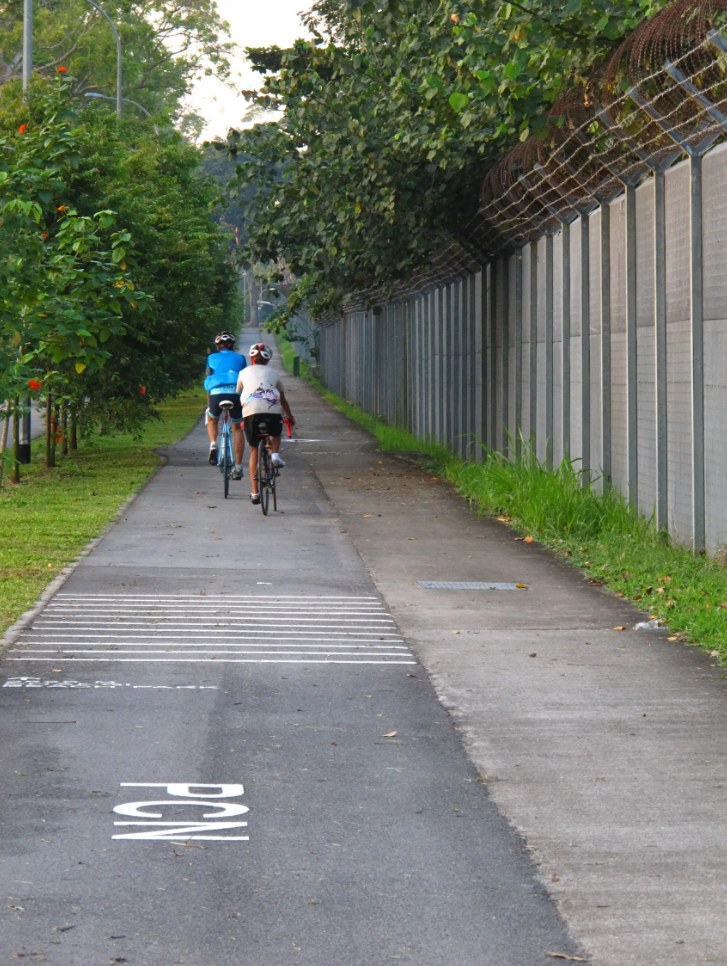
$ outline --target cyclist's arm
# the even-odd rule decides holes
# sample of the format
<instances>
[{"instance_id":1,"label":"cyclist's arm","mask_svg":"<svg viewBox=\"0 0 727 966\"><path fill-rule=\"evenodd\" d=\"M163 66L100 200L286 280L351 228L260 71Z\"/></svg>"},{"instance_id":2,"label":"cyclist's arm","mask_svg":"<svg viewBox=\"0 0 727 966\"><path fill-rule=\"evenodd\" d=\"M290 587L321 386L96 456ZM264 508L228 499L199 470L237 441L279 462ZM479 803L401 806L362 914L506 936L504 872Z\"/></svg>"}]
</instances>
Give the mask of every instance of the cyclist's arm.
<instances>
[{"instance_id":1,"label":"cyclist's arm","mask_svg":"<svg viewBox=\"0 0 727 966\"><path fill-rule=\"evenodd\" d=\"M293 425L295 422L294 418L292 412L285 396L284 392L280 392L280 404L285 414Z\"/></svg>"}]
</instances>

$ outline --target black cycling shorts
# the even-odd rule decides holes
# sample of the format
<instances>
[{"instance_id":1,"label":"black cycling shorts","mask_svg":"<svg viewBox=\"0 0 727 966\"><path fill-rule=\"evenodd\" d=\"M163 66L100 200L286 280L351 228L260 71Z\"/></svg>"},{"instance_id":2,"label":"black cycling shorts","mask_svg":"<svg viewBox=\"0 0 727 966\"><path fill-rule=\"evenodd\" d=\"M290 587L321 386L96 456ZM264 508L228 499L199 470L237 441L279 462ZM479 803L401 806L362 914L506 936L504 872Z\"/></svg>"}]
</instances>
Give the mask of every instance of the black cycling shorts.
<instances>
[{"instance_id":1,"label":"black cycling shorts","mask_svg":"<svg viewBox=\"0 0 727 966\"><path fill-rule=\"evenodd\" d=\"M262 437L260 433L274 437L280 437L282 433L283 423L283 417L279 414L272 414L258 413L244 417L244 429L246 438L251 447L258 447Z\"/></svg>"},{"instance_id":2,"label":"black cycling shorts","mask_svg":"<svg viewBox=\"0 0 727 966\"><path fill-rule=\"evenodd\" d=\"M233 407L229 410L231 421L236 424L242 422L242 409L240 393L228 392L227 393L213 394L210 395L209 407L210 416L215 419L219 419L223 411L220 407L220 403L224 401L229 401L233 403Z\"/></svg>"}]
</instances>

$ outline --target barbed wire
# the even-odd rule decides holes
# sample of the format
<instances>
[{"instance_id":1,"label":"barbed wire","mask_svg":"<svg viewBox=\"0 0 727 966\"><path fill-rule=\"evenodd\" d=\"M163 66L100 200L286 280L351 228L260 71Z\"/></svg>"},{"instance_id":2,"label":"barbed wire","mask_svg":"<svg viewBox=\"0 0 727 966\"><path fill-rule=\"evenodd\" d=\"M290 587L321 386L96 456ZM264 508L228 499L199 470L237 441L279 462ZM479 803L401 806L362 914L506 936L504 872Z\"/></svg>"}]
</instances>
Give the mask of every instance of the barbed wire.
<instances>
[{"instance_id":1,"label":"barbed wire","mask_svg":"<svg viewBox=\"0 0 727 966\"><path fill-rule=\"evenodd\" d=\"M727 23L727 0L679 0L634 30L608 60L594 67L585 85L563 93L548 115L550 130L544 139L531 138L516 146L489 170L482 181L474 212L462 215L452 230L451 244L433 255L429 264L404 281L385 291L375 286L349 299L345 311L358 311L377 302L406 298L478 270L484 262L529 243L607 202L656 171L662 171L691 153L700 153L727 135L727 39L721 34Z\"/></svg>"}]
</instances>

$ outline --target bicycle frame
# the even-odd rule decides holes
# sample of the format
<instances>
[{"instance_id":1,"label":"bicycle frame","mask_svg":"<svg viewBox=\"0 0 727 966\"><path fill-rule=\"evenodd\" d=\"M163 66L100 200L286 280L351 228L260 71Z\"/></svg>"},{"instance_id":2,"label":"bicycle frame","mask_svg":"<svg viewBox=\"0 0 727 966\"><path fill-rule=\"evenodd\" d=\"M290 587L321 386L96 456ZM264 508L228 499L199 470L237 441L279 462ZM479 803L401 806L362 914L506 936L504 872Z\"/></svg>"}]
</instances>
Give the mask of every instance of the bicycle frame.
<instances>
[{"instance_id":1,"label":"bicycle frame","mask_svg":"<svg viewBox=\"0 0 727 966\"><path fill-rule=\"evenodd\" d=\"M229 484L234 464L233 460L229 410L223 406L223 411L220 418L222 422L221 439L221 443L218 455L218 464L223 475L224 484L224 496L227 500L229 491Z\"/></svg>"}]
</instances>

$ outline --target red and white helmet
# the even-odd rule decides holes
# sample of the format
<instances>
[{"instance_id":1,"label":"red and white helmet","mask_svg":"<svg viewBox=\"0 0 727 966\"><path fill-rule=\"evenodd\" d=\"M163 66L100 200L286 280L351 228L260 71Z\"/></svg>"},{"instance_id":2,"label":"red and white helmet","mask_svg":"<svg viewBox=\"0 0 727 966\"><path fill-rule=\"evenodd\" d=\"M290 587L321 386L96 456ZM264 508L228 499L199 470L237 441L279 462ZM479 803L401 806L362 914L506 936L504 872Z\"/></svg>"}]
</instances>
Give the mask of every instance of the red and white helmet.
<instances>
[{"instance_id":1,"label":"red and white helmet","mask_svg":"<svg viewBox=\"0 0 727 966\"><path fill-rule=\"evenodd\" d=\"M268 361L272 358L273 353L271 348L267 345L263 343L258 343L251 346L249 353L250 358L253 359L259 356L261 358Z\"/></svg>"}]
</instances>

